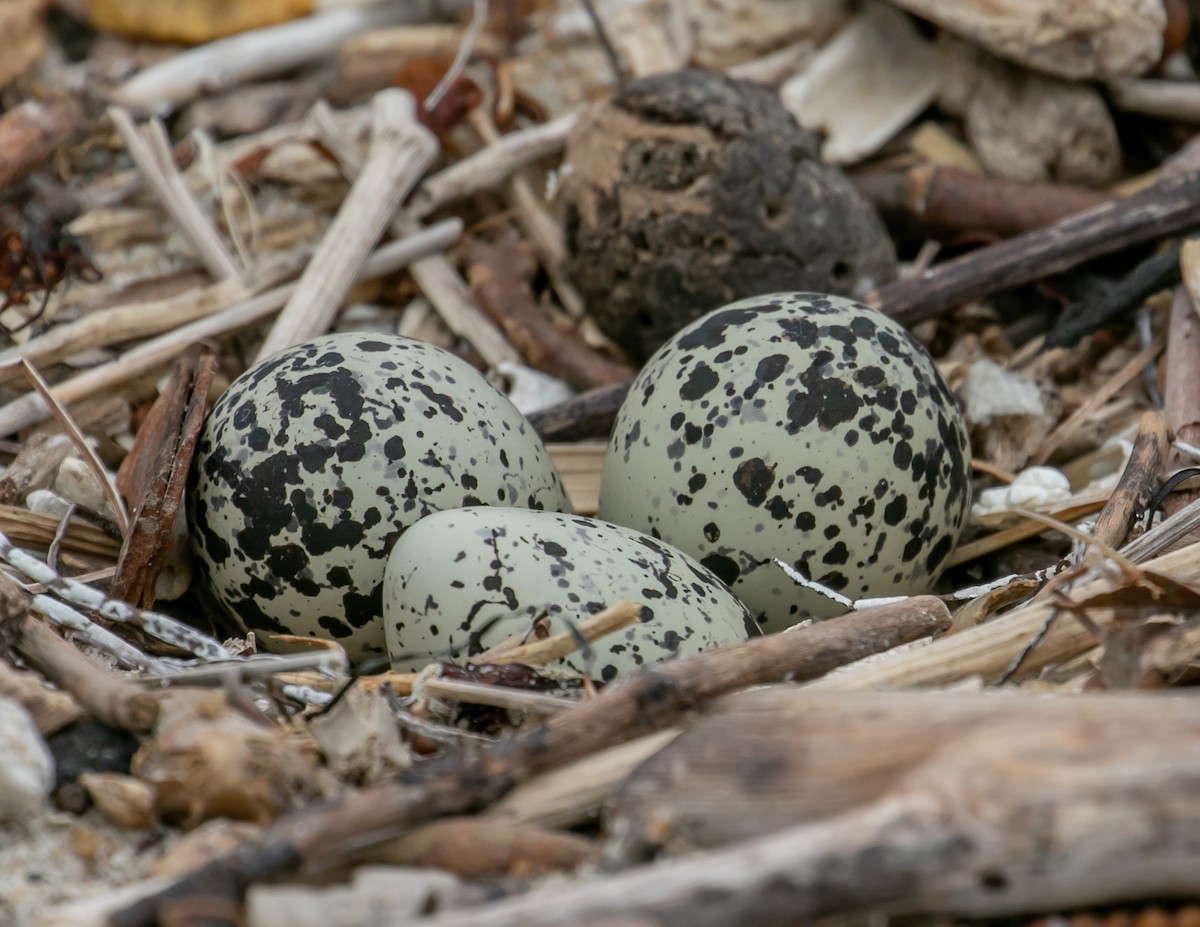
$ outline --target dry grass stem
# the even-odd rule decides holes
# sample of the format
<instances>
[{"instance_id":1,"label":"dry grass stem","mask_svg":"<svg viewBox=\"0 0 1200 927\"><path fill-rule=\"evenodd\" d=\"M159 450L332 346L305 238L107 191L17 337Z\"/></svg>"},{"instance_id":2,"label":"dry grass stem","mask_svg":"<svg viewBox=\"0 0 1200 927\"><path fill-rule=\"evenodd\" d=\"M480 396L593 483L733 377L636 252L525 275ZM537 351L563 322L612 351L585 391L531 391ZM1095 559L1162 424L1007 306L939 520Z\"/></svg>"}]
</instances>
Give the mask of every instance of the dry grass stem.
<instances>
[{"instance_id":1,"label":"dry grass stem","mask_svg":"<svg viewBox=\"0 0 1200 927\"><path fill-rule=\"evenodd\" d=\"M504 686L495 686L459 680L430 677L421 682L421 695L429 697L528 712L541 715L557 713L574 705L571 700L538 692L526 691Z\"/></svg>"},{"instance_id":2,"label":"dry grass stem","mask_svg":"<svg viewBox=\"0 0 1200 927\"><path fill-rule=\"evenodd\" d=\"M1115 373L1101 387L1090 393L1088 397L1070 417L1058 425L1030 460L1031 466L1045 463L1056 450L1085 422L1103 405L1126 385L1140 375L1141 371L1161 353L1166 344L1165 336L1161 334L1149 345L1140 351Z\"/></svg>"},{"instance_id":3,"label":"dry grass stem","mask_svg":"<svg viewBox=\"0 0 1200 927\"><path fill-rule=\"evenodd\" d=\"M519 663L533 665L543 665L558 660L579 649L583 641L590 643L631 624L639 620L642 610L642 604L627 600L623 600L598 613L580 620L573 629L536 641L510 648L504 647L493 648L471 659L477 663Z\"/></svg>"},{"instance_id":4,"label":"dry grass stem","mask_svg":"<svg viewBox=\"0 0 1200 927\"><path fill-rule=\"evenodd\" d=\"M123 537L128 535L130 527L129 516L124 503L109 474L94 449L63 404L54 397L49 386L36 368L26 360L22 359L17 363L25 376L40 396L59 425L72 441L76 450L98 481L113 512L114 519Z\"/></svg>"},{"instance_id":5,"label":"dry grass stem","mask_svg":"<svg viewBox=\"0 0 1200 927\"><path fill-rule=\"evenodd\" d=\"M472 155L465 157L425 180L415 192L407 211L413 218L422 218L447 203L495 188L520 168L541 158L560 152L565 146L567 136L578 118L578 112L572 111L545 123L505 134Z\"/></svg>"}]
</instances>

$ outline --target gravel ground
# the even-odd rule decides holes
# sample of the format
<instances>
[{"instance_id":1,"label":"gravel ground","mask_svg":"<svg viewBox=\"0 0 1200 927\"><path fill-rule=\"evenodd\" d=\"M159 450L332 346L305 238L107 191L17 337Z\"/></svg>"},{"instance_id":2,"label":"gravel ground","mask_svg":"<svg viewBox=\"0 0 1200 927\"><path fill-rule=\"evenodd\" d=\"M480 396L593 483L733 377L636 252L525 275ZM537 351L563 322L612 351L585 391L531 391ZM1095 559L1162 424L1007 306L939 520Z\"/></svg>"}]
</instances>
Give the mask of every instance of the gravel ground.
<instances>
[{"instance_id":1,"label":"gravel ground","mask_svg":"<svg viewBox=\"0 0 1200 927\"><path fill-rule=\"evenodd\" d=\"M167 849L168 843L149 832L121 831L107 824L95 809L82 816L50 811L31 824L0 829L0 927L35 927L47 911L60 904L81 899L142 878Z\"/></svg>"}]
</instances>

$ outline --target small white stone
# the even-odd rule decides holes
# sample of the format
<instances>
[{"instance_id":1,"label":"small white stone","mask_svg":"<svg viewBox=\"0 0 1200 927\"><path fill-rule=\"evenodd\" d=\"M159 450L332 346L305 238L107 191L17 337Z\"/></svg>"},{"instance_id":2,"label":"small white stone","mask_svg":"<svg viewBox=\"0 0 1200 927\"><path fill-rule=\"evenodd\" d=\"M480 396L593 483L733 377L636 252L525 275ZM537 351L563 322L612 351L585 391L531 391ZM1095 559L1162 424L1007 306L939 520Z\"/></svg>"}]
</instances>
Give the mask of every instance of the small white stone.
<instances>
[{"instance_id":1,"label":"small white stone","mask_svg":"<svg viewBox=\"0 0 1200 927\"><path fill-rule=\"evenodd\" d=\"M75 457L67 457L60 466L52 488L67 500L105 514L111 515L111 510L108 504L104 489L96 475L86 463Z\"/></svg>"},{"instance_id":2,"label":"small white stone","mask_svg":"<svg viewBox=\"0 0 1200 927\"><path fill-rule=\"evenodd\" d=\"M0 822L8 823L29 821L39 815L43 809L54 780L54 762L29 713L19 702L0 695L0 756L4 757L0 765Z\"/></svg>"},{"instance_id":3,"label":"small white stone","mask_svg":"<svg viewBox=\"0 0 1200 927\"><path fill-rule=\"evenodd\" d=\"M45 489L31 491L25 498L26 507L33 512L49 515L59 518L65 517L71 503L53 491Z\"/></svg>"}]
</instances>

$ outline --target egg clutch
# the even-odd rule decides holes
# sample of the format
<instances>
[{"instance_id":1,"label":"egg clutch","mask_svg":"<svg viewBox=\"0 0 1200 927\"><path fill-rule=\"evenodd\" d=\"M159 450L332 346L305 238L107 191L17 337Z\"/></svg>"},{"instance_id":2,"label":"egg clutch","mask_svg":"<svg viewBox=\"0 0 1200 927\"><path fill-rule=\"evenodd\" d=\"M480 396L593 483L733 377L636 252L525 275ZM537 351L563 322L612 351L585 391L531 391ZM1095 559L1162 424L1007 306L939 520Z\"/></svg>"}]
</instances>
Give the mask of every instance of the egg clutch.
<instances>
[{"instance_id":1,"label":"egg clutch","mask_svg":"<svg viewBox=\"0 0 1200 927\"><path fill-rule=\"evenodd\" d=\"M525 630L538 615L577 621L627 597L645 604L641 622L599 641L587 666L575 656L572 667L606 679L654 661L733 642L839 611L832 601L791 581L774 558L850 598L923 592L932 585L957 541L970 505L968 439L956 402L923 348L899 324L847 298L791 293L753 297L716 310L674 335L643 367L621 409L606 453L598 519L574 516L548 453L524 417L471 366L439 348L400 337L358 333L325 336L287 349L247 371L218 399L205 424L194 461L188 509L194 550L204 584L222 608L246 630L331 638L354 660L387 652L396 668L410 669L438 659L460 659Z\"/></svg>"}]
</instances>

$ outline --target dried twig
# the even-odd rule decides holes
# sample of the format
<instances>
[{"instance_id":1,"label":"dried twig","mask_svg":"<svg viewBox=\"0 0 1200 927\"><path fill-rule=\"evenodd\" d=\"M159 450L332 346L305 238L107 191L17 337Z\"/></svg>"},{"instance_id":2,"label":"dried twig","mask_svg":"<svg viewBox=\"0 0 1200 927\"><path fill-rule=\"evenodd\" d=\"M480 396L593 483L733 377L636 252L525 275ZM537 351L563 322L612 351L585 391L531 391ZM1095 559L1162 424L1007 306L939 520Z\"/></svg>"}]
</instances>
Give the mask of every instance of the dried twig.
<instances>
[{"instance_id":1,"label":"dried twig","mask_svg":"<svg viewBox=\"0 0 1200 927\"><path fill-rule=\"evenodd\" d=\"M1165 335L1160 335L1148 346L1139 352L1101 386L1090 393L1085 401L1043 441L1041 446L1030 459L1031 466L1045 463L1062 444L1109 399L1132 380L1139 376L1143 368L1161 353L1166 343Z\"/></svg>"},{"instance_id":2,"label":"dried twig","mask_svg":"<svg viewBox=\"0 0 1200 927\"><path fill-rule=\"evenodd\" d=\"M999 290L1033 282L1103 255L1200 227L1200 172L1192 171L1164 179L1146 190L1088 209L1046 227L980 249L931 268L911 278L887 284L868 294L865 301L907 325L945 312L969 300L981 298Z\"/></svg>"},{"instance_id":3,"label":"dried twig","mask_svg":"<svg viewBox=\"0 0 1200 927\"><path fill-rule=\"evenodd\" d=\"M303 864L327 863L438 817L480 809L538 771L556 767L595 750L668 725L693 707L720 694L759 683L820 674L841 663L934 633L948 625L950 616L941 602L926 595L782 634L649 667L592 700L480 752L457 750L415 768L399 782L347 794L337 806L305 809L281 819L260 841L222 857L112 916L112 927L151 927L163 906L184 898L211 902L243 893L250 883L291 871Z\"/></svg>"},{"instance_id":4,"label":"dried twig","mask_svg":"<svg viewBox=\"0 0 1200 927\"><path fill-rule=\"evenodd\" d=\"M218 312L145 342L125 352L119 359L96 367L54 385L50 391L60 402L69 403L97 394L114 385L159 368L175 360L183 349L194 343L242 329L268 317L282 306L298 284L291 283L234 304ZM461 220L451 219L379 248L363 265L360 277L366 279L392 273L424 255L442 250L461 234ZM28 394L0 407L0 434L8 434L45 420L49 414L44 402L37 394Z\"/></svg>"},{"instance_id":5,"label":"dried twig","mask_svg":"<svg viewBox=\"0 0 1200 927\"><path fill-rule=\"evenodd\" d=\"M131 624L160 640L186 650L206 660L228 659L231 655L222 645L206 635L168 616L135 608L123 602L109 598L99 591L74 580L60 576L45 564L13 546L7 537L0 533L0 558L33 580L42 584L66 601L95 612L103 617L115 622Z\"/></svg>"},{"instance_id":6,"label":"dried twig","mask_svg":"<svg viewBox=\"0 0 1200 927\"><path fill-rule=\"evenodd\" d=\"M17 630L16 649L28 663L54 684L69 692L95 717L111 726L136 731L144 731L153 727L158 715L158 699L140 687L98 667L47 628L44 624L29 617L23 594L12 580L0 573L0 609L4 615L0 622Z\"/></svg>"},{"instance_id":7,"label":"dried twig","mask_svg":"<svg viewBox=\"0 0 1200 927\"><path fill-rule=\"evenodd\" d=\"M140 132L128 113L117 107L110 107L109 115L125 143L127 149L164 208L196 249L200 258L215 279L238 278L239 270L232 256L194 198L175 165L162 123L154 119Z\"/></svg>"},{"instance_id":8,"label":"dried twig","mask_svg":"<svg viewBox=\"0 0 1200 927\"><path fill-rule=\"evenodd\" d=\"M118 88L113 97L124 106L162 113L205 94L212 94L250 80L281 72L332 52L344 38L375 28L395 24L422 16L422 4L413 2L404 4L384 4L371 7L345 7L275 26L250 31L234 37L205 44L143 70Z\"/></svg>"},{"instance_id":9,"label":"dried twig","mask_svg":"<svg viewBox=\"0 0 1200 927\"><path fill-rule=\"evenodd\" d=\"M503 135L478 152L461 159L425 180L415 192L406 211L415 218L423 218L446 203L495 187L520 168L536 160L559 152L564 148L567 136L578 118L578 111L571 111L549 122Z\"/></svg>"},{"instance_id":10,"label":"dried twig","mask_svg":"<svg viewBox=\"0 0 1200 927\"><path fill-rule=\"evenodd\" d=\"M433 135L417 122L414 100L406 91L391 89L375 94L372 139L367 158L329 229L259 351L260 360L291 345L327 331L369 253L402 202L423 173L439 147Z\"/></svg>"}]
</instances>

